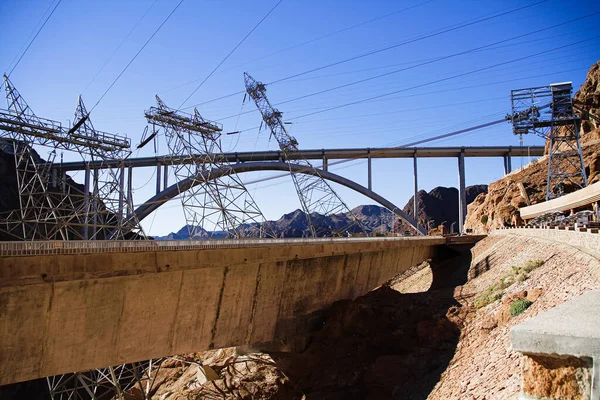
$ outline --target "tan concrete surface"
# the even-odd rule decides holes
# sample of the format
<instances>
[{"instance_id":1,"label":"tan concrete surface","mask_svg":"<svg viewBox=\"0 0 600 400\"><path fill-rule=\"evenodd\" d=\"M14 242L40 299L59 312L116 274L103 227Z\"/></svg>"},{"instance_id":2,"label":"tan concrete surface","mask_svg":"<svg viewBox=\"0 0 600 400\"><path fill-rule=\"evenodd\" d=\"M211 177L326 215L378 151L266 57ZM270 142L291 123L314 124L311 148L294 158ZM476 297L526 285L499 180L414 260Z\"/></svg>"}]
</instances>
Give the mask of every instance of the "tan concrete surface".
<instances>
[{"instance_id":1,"label":"tan concrete surface","mask_svg":"<svg viewBox=\"0 0 600 400\"><path fill-rule=\"evenodd\" d=\"M0 257L0 385L71 372L214 348L288 340L299 334L318 312L337 300L352 299L369 291L401 272L433 256L437 246L446 243L443 237L426 237L381 241L365 241L242 248L122 252L94 254L65 254Z\"/></svg>"}]
</instances>

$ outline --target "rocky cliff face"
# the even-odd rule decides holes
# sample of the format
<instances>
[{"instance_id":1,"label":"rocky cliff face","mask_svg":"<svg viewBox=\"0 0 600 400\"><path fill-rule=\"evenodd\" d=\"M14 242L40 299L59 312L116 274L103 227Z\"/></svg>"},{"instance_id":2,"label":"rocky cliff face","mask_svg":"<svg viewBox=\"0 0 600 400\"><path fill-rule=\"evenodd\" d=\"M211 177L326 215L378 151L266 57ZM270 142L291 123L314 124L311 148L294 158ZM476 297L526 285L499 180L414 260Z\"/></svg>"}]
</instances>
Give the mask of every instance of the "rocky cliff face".
<instances>
[{"instance_id":1,"label":"rocky cliff face","mask_svg":"<svg viewBox=\"0 0 600 400\"><path fill-rule=\"evenodd\" d=\"M583 110L581 117L582 117L581 132L592 140L599 139L598 135L586 135L600 128L600 121L596 119L600 117L600 60L597 63L592 66L588 72L585 83L581 87L574 97L574 106L579 109Z\"/></svg>"},{"instance_id":2,"label":"rocky cliff face","mask_svg":"<svg viewBox=\"0 0 600 400\"><path fill-rule=\"evenodd\" d=\"M547 157L544 156L535 161L495 182L489 185L489 192L478 196L469 207L465 227L471 229L476 233L485 233L489 230L511 225L513 216L517 214L520 207L538 203L545 200L547 173ZM578 111L582 118L581 131L581 142L588 180L590 184L600 180L600 122L592 118L600 116L600 61L590 68L586 80L574 97L574 104L583 111ZM577 184L565 185L565 192L571 192L577 189Z\"/></svg>"},{"instance_id":3,"label":"rocky cliff face","mask_svg":"<svg viewBox=\"0 0 600 400\"><path fill-rule=\"evenodd\" d=\"M417 193L418 213L418 217L419 225L426 227L430 226L435 227L442 224L448 229L454 224L454 232L458 231L458 190L453 187L436 187L428 193L422 190ZM480 193L487 193L487 185L475 185L466 188L467 196L467 204L470 204ZM412 231L409 225L399 220L395 227L396 232ZM414 215L414 195L403 209L409 215Z\"/></svg>"}]
</instances>

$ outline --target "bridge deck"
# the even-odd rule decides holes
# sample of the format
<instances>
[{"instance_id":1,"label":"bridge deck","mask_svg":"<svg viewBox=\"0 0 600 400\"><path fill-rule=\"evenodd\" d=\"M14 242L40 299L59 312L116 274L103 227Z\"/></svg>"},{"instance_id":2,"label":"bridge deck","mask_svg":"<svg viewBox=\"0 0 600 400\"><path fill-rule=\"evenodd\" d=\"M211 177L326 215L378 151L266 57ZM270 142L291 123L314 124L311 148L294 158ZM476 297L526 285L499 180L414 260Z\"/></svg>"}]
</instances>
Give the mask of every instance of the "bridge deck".
<instances>
[{"instance_id":1,"label":"bridge deck","mask_svg":"<svg viewBox=\"0 0 600 400\"><path fill-rule=\"evenodd\" d=\"M317 160L326 159L330 160L339 159L396 158L411 158L415 157L424 158L457 157L462 153L466 157L503 157L507 155L518 156L527 156L538 157L544 154L544 146L532 146L523 148L508 146L480 146L476 147L409 147L330 149L317 149L301 150L298 154L297 158ZM257 151L255 152L233 152L224 154L226 160L233 163L238 162L263 161L276 161L284 159L282 151ZM174 163L189 163L196 159L201 159L201 154L197 156L178 160L170 156L162 156L124 159L124 167L147 167L159 165L170 165ZM63 171L84 170L87 165L83 162L68 162L60 164ZM120 161L111 162L104 161L89 164L89 168L116 167L120 165Z\"/></svg>"}]
</instances>

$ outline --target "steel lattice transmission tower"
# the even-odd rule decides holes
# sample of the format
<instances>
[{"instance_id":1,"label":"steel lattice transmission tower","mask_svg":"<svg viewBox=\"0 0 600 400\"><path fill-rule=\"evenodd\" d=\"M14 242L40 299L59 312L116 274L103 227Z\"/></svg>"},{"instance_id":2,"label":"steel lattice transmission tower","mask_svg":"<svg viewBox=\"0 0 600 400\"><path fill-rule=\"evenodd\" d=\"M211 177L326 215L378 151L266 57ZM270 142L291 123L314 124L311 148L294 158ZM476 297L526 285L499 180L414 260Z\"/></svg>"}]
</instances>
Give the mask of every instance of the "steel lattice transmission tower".
<instances>
[{"instance_id":1,"label":"steel lattice transmission tower","mask_svg":"<svg viewBox=\"0 0 600 400\"><path fill-rule=\"evenodd\" d=\"M92 170L86 168L84 191L87 195L84 199L84 208L87 220L84 226L84 239L124 239L131 238L132 234L144 236L139 221L135 215L131 195L125 192L125 170L123 165L116 168L110 166L106 161L123 160L129 156L131 152L129 140L96 130L93 125L81 96L79 96L74 118L76 130L70 135L76 138L84 140L89 144L87 154L82 155L89 163L100 162L100 167ZM102 143L110 145L98 145Z\"/></svg>"},{"instance_id":2,"label":"steel lattice transmission tower","mask_svg":"<svg viewBox=\"0 0 600 400\"><path fill-rule=\"evenodd\" d=\"M141 232L139 225L133 218L125 219L122 212L126 204L133 205L125 196L123 190L123 175L118 176L113 172L106 173L102 168L94 170L93 189L90 194L90 170L86 171L86 183L81 187L60 171L60 164L53 163L58 150L76 153L88 161L123 159L129 154L130 142L126 137L96 131L89 121L89 116L80 98L76 114L77 123L68 130L58 122L37 117L5 75L4 83L9 109L0 111L0 144L4 152L13 153L16 172L16 183L18 194L18 207L3 216L0 229L10 237L23 240L59 240L123 238L128 234ZM48 160L44 161L32 147L38 146L50 149ZM101 174L108 174L109 178L100 179ZM114 195L118 200L118 204L112 200Z\"/></svg>"},{"instance_id":3,"label":"steel lattice transmission tower","mask_svg":"<svg viewBox=\"0 0 600 400\"><path fill-rule=\"evenodd\" d=\"M265 218L241 179L233 170L229 162L225 159L221 145L222 128L219 124L203 119L196 109L190 114L168 108L160 98L156 95L157 105L144 113L155 134L157 125L162 129L166 138L170 154L176 158L187 160L188 162L172 164L187 224L189 236L196 239L209 237L217 231L223 231L231 238L252 237L265 237L264 226Z\"/></svg>"},{"instance_id":4,"label":"steel lattice transmission tower","mask_svg":"<svg viewBox=\"0 0 600 400\"><path fill-rule=\"evenodd\" d=\"M244 73L246 92L255 103L261 114L264 122L277 141L282 151L286 162L294 161L295 163L305 167L306 172L296 173L290 169L291 176L297 192L303 210L306 216L311 237L319 237L326 234L323 227L317 226L313 220L313 213L329 216L335 214L348 213L353 221L351 225L338 230L333 234L341 236L353 225L358 225L360 229L364 230L357 218L353 215L345 203L336 193L326 180L322 178L318 171L310 162L299 155L298 142L295 138L288 134L282 121L282 113L271 105L266 95L266 85L252 78L248 73Z\"/></svg>"},{"instance_id":5,"label":"steel lattice transmission tower","mask_svg":"<svg viewBox=\"0 0 600 400\"><path fill-rule=\"evenodd\" d=\"M51 400L86 400L90 399L99 400L124 400L131 399L150 400L156 388L156 378L164 359L157 359L88 371L54 376L46 378Z\"/></svg>"},{"instance_id":6,"label":"steel lattice transmission tower","mask_svg":"<svg viewBox=\"0 0 600 400\"><path fill-rule=\"evenodd\" d=\"M511 91L512 114L506 117L512 122L514 134L524 134L533 133L547 140L548 152L548 163L546 201L564 195L565 184L570 184L583 188L588 184L579 137L579 128L580 118L575 115L572 98L572 82L564 82L542 87L538 87L514 90Z\"/></svg>"}]
</instances>

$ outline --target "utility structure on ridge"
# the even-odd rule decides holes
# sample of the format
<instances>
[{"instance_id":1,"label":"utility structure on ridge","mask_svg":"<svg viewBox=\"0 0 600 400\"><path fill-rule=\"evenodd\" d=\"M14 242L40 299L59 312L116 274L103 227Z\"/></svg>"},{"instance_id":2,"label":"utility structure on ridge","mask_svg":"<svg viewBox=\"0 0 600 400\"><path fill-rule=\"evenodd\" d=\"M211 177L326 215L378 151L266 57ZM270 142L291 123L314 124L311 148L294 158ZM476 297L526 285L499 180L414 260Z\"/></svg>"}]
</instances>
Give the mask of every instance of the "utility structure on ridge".
<instances>
[{"instance_id":1,"label":"utility structure on ridge","mask_svg":"<svg viewBox=\"0 0 600 400\"><path fill-rule=\"evenodd\" d=\"M171 166L177 179L178 191L182 203L190 239L198 239L211 237L220 231L232 238L273 236L265 233L265 218L241 179L235 172L223 176L222 172L232 170L231 165L224 155L220 141L222 125L203 119L195 107L192 115L168 108L160 98L156 96L157 106L145 111L145 115L152 128L152 137L157 134L156 127L162 127L173 162ZM189 163L174 162L178 159L190 159ZM198 160L197 155L201 153L204 157ZM165 181L169 173L165 168Z\"/></svg>"},{"instance_id":2,"label":"utility structure on ridge","mask_svg":"<svg viewBox=\"0 0 600 400\"><path fill-rule=\"evenodd\" d=\"M266 95L266 85L253 79L248 73L244 73L244 77L246 92L256 105L262 116L263 121L277 141L284 157L284 161L289 163L292 159L297 164L304 166L309 173L297 173L290 168L290 172L303 210L306 215L310 237L320 237L326 235L325 227L318 226L313 219L315 213L327 216L344 212L349 214L353 221L351 225L338 227L334 231L334 235L340 236L357 224L359 231L364 231L359 220L355 217L344 202L336 193L326 180L321 177L318 170L307 160L299 156L298 141L288 133L282 120L282 113L271 105Z\"/></svg>"},{"instance_id":3,"label":"utility structure on ridge","mask_svg":"<svg viewBox=\"0 0 600 400\"><path fill-rule=\"evenodd\" d=\"M124 191L123 167L93 168L94 177L90 179L90 167L86 168L85 183L83 187L70 179L54 162L58 151L74 152L83 157L84 161L95 165L99 162L121 160L129 155L130 142L126 137L97 131L93 127L80 97L75 115L77 122L69 129L62 126L60 122L37 117L8 78L4 76L4 83L9 109L0 111L0 145L4 153L13 153L16 173L17 203L10 205L14 208L3 217L0 228L6 236L18 240L126 239L144 235L135 218L124 218L125 206L131 212L134 204ZM49 148L48 158L45 162L35 150L33 146Z\"/></svg>"},{"instance_id":4,"label":"utility structure on ridge","mask_svg":"<svg viewBox=\"0 0 600 400\"><path fill-rule=\"evenodd\" d=\"M550 200L565 194L565 185L576 186L582 188L588 185L580 142L579 133L580 118L575 114L572 97L572 82L567 82L552 84L548 86L520 89L511 91L512 114L507 115L506 119L511 121L514 134L520 135L533 133L547 140L548 152L548 160L546 200Z\"/></svg>"}]
</instances>

